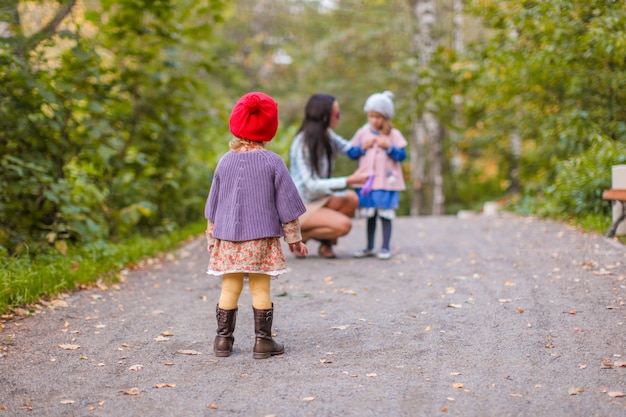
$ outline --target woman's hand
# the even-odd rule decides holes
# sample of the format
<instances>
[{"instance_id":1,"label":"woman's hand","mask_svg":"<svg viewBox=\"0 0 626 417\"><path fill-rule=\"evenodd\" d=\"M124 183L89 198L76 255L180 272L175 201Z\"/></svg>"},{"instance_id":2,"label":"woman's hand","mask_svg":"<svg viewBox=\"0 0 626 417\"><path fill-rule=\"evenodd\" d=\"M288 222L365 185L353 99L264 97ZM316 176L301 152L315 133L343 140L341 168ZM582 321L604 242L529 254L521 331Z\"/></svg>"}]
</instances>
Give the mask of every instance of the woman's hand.
<instances>
[{"instance_id":1,"label":"woman's hand","mask_svg":"<svg viewBox=\"0 0 626 417\"><path fill-rule=\"evenodd\" d=\"M366 168L360 168L351 175L347 177L347 185L361 184L365 182L368 178L370 174Z\"/></svg>"},{"instance_id":2,"label":"woman's hand","mask_svg":"<svg viewBox=\"0 0 626 417\"><path fill-rule=\"evenodd\" d=\"M289 248L291 252L296 254L298 256L303 257L308 255L308 249L306 245L301 241L300 241L293 243L289 243Z\"/></svg>"}]
</instances>

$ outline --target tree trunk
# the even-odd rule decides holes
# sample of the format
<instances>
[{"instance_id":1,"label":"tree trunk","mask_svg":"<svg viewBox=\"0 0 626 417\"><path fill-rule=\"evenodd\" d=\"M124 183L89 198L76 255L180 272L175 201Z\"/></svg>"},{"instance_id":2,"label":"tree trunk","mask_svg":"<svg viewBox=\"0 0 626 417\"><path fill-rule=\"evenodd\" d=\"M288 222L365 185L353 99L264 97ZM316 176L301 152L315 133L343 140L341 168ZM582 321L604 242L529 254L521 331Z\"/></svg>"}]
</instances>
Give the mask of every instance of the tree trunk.
<instances>
[{"instance_id":1,"label":"tree trunk","mask_svg":"<svg viewBox=\"0 0 626 417\"><path fill-rule=\"evenodd\" d=\"M444 206L442 148L443 131L431 105L427 97L421 114L414 114L413 131L413 148L411 154L411 166L413 186L413 193L411 214L422 214L422 208L426 206L424 189L427 167L425 156L429 156L428 165L429 169L428 182L432 187L431 213L436 214L442 214ZM418 30L414 38L414 44L418 57L419 66L418 73L429 65L433 54L437 46L437 42L433 34L436 22L435 0L410 0L418 26ZM416 82L417 87L423 82L418 78Z\"/></svg>"},{"instance_id":2,"label":"tree trunk","mask_svg":"<svg viewBox=\"0 0 626 417\"><path fill-rule=\"evenodd\" d=\"M516 128L512 133L510 137L510 145L511 157L512 157L509 174L510 184L509 191L516 194L521 191L520 182L520 163L522 152L522 140L518 130Z\"/></svg>"}]
</instances>

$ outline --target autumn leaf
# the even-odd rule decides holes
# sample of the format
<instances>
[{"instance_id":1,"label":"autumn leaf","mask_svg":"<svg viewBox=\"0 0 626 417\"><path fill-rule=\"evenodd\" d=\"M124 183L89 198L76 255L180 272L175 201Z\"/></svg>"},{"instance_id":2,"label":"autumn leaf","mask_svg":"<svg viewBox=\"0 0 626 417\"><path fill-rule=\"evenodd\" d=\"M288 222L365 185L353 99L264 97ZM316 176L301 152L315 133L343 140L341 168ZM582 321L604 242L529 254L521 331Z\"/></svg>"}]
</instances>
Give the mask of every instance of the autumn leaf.
<instances>
[{"instance_id":1,"label":"autumn leaf","mask_svg":"<svg viewBox=\"0 0 626 417\"><path fill-rule=\"evenodd\" d=\"M64 308L69 307L69 303L65 301L56 299L58 300L52 300L50 303L51 305L55 307L59 307Z\"/></svg>"},{"instance_id":2,"label":"autumn leaf","mask_svg":"<svg viewBox=\"0 0 626 417\"><path fill-rule=\"evenodd\" d=\"M626 396L625 395L623 392L619 391L611 391L607 393L609 394L608 395L613 398L622 397Z\"/></svg>"},{"instance_id":3,"label":"autumn leaf","mask_svg":"<svg viewBox=\"0 0 626 417\"><path fill-rule=\"evenodd\" d=\"M143 369L143 365L137 364L130 366L128 369L132 371L137 371Z\"/></svg>"},{"instance_id":4,"label":"autumn leaf","mask_svg":"<svg viewBox=\"0 0 626 417\"><path fill-rule=\"evenodd\" d=\"M306 397L302 399L304 400L302 401L306 401L309 402L314 400L316 398L314 397Z\"/></svg>"},{"instance_id":5,"label":"autumn leaf","mask_svg":"<svg viewBox=\"0 0 626 417\"><path fill-rule=\"evenodd\" d=\"M203 354L194 350L179 350L178 353L185 355L200 355Z\"/></svg>"},{"instance_id":6,"label":"autumn leaf","mask_svg":"<svg viewBox=\"0 0 626 417\"><path fill-rule=\"evenodd\" d=\"M576 395L580 393L584 392L584 389L580 387L570 387L568 390L568 394L571 395Z\"/></svg>"},{"instance_id":7,"label":"autumn leaf","mask_svg":"<svg viewBox=\"0 0 626 417\"><path fill-rule=\"evenodd\" d=\"M157 342L169 341L171 339L160 335L153 339Z\"/></svg>"},{"instance_id":8,"label":"autumn leaf","mask_svg":"<svg viewBox=\"0 0 626 417\"><path fill-rule=\"evenodd\" d=\"M76 350L80 348L80 345L68 344L61 344L57 346L65 350Z\"/></svg>"},{"instance_id":9,"label":"autumn leaf","mask_svg":"<svg viewBox=\"0 0 626 417\"><path fill-rule=\"evenodd\" d=\"M59 403L64 404L73 404L76 402L73 400L63 400Z\"/></svg>"},{"instance_id":10,"label":"autumn leaf","mask_svg":"<svg viewBox=\"0 0 626 417\"><path fill-rule=\"evenodd\" d=\"M459 389L464 388L464 384L462 383L457 382L452 384L453 388L455 388Z\"/></svg>"},{"instance_id":11,"label":"autumn leaf","mask_svg":"<svg viewBox=\"0 0 626 417\"><path fill-rule=\"evenodd\" d=\"M172 388L176 386L175 384L167 383L158 383L160 384L156 384L155 387L156 388L172 387Z\"/></svg>"},{"instance_id":12,"label":"autumn leaf","mask_svg":"<svg viewBox=\"0 0 626 417\"><path fill-rule=\"evenodd\" d=\"M462 306L461 304L448 304L447 306L451 308L459 309L463 307Z\"/></svg>"},{"instance_id":13,"label":"autumn leaf","mask_svg":"<svg viewBox=\"0 0 626 417\"><path fill-rule=\"evenodd\" d=\"M140 394L141 392L141 390L135 387L134 387L122 392L126 395L135 396Z\"/></svg>"}]
</instances>

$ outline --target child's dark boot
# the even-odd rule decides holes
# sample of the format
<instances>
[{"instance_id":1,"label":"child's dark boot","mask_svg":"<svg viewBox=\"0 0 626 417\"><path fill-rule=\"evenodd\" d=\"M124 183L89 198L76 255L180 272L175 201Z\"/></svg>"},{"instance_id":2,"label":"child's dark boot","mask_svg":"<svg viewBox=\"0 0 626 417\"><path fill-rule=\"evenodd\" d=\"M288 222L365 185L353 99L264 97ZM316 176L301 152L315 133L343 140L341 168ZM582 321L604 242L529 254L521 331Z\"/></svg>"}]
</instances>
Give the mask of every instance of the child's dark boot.
<instances>
[{"instance_id":1,"label":"child's dark boot","mask_svg":"<svg viewBox=\"0 0 626 417\"><path fill-rule=\"evenodd\" d=\"M217 333L214 343L214 351L216 356L221 357L227 357L231 354L234 341L233 333L234 333L236 322L236 315L238 308L231 310L226 310L219 308L219 303L216 307Z\"/></svg>"},{"instance_id":2,"label":"child's dark boot","mask_svg":"<svg viewBox=\"0 0 626 417\"><path fill-rule=\"evenodd\" d=\"M273 311L273 305L272 308L267 310L260 310L253 307L255 327L255 343L253 351L253 358L258 359L265 359L275 355L279 355L284 353L284 345L273 340L272 335Z\"/></svg>"}]
</instances>

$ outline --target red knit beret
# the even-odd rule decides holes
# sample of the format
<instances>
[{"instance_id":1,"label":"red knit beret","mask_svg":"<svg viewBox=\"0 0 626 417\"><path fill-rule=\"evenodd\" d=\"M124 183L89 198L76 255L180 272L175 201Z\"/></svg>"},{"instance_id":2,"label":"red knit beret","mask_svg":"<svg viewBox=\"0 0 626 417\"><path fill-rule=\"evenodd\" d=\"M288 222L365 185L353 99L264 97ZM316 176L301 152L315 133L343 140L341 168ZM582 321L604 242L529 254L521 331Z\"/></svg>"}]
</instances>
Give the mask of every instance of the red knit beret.
<instances>
[{"instance_id":1,"label":"red knit beret","mask_svg":"<svg viewBox=\"0 0 626 417\"><path fill-rule=\"evenodd\" d=\"M239 99L235 105L230 116L230 132L237 138L254 141L271 141L275 136L278 126L278 104L269 96L260 92L252 92L246 94Z\"/></svg>"}]
</instances>

